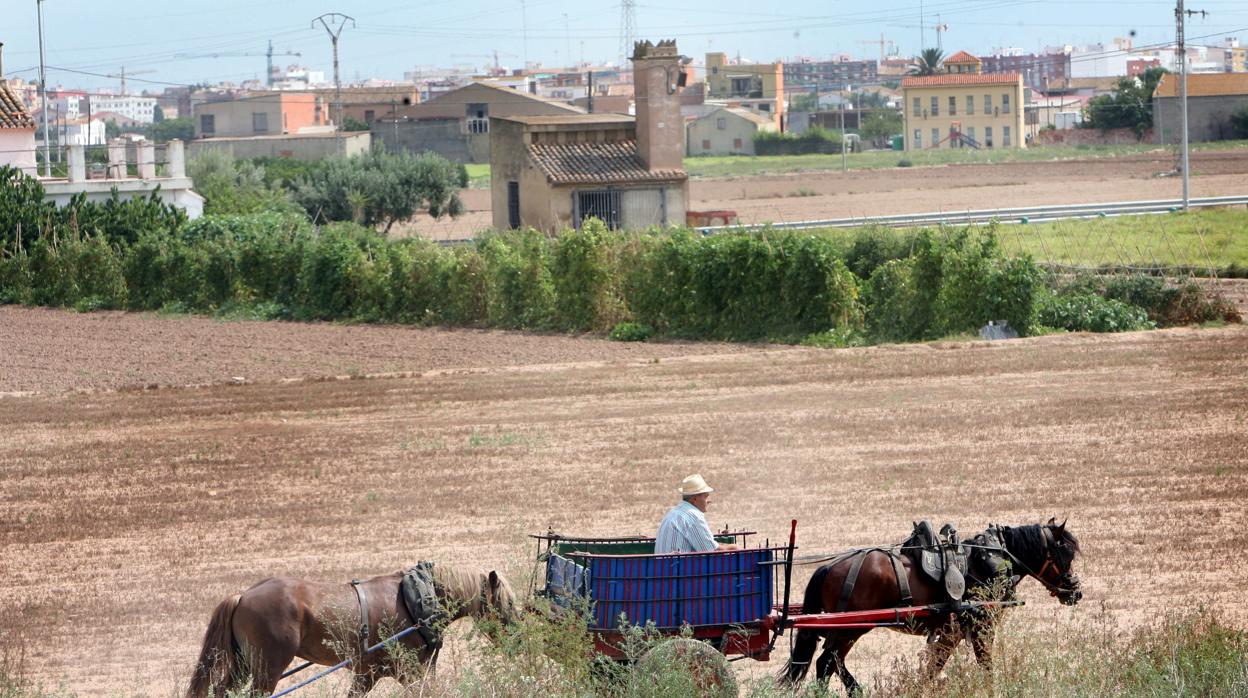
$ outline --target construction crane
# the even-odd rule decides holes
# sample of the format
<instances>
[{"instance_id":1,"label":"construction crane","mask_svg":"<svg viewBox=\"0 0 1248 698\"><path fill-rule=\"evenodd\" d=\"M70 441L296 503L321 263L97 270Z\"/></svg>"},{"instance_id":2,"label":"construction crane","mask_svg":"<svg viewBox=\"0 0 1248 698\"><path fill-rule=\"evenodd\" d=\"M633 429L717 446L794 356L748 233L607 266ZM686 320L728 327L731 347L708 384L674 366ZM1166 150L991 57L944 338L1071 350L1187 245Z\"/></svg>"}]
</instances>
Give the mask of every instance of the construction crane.
<instances>
[{"instance_id":1,"label":"construction crane","mask_svg":"<svg viewBox=\"0 0 1248 698\"><path fill-rule=\"evenodd\" d=\"M120 79L120 94L124 96L127 94L126 85L126 79L128 75L130 76L154 73L158 71L152 70L132 71L128 72L124 66L121 66L118 74L107 74L105 77Z\"/></svg>"},{"instance_id":2,"label":"construction crane","mask_svg":"<svg viewBox=\"0 0 1248 698\"><path fill-rule=\"evenodd\" d=\"M497 72L502 70L499 58L500 54L511 57L519 57L515 54L501 53L496 49L490 54L452 54L451 58L492 58L493 64L493 69Z\"/></svg>"},{"instance_id":3,"label":"construction crane","mask_svg":"<svg viewBox=\"0 0 1248 698\"><path fill-rule=\"evenodd\" d=\"M175 59L215 58L226 57L252 57L265 56L267 60L266 85L272 87L274 72L273 56L288 56L301 57L301 53L294 51L285 51L275 52L270 39L267 50L263 53L240 51L230 51L206 53L182 53L174 54Z\"/></svg>"},{"instance_id":4,"label":"construction crane","mask_svg":"<svg viewBox=\"0 0 1248 698\"><path fill-rule=\"evenodd\" d=\"M890 49L889 54L890 56L895 48L895 42L886 39L882 33L879 40L860 40L856 43L867 45L878 45L880 52L880 64L882 65L886 58L886 46Z\"/></svg>"}]
</instances>

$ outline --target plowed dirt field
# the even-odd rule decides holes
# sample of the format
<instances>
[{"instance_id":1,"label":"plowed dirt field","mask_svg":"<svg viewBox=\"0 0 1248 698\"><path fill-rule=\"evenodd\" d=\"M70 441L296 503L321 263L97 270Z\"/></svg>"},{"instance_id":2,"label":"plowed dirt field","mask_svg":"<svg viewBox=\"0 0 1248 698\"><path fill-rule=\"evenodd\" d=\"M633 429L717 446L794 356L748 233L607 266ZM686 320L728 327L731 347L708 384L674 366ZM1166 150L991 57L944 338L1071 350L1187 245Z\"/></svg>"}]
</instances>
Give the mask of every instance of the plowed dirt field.
<instances>
[{"instance_id":1,"label":"plowed dirt field","mask_svg":"<svg viewBox=\"0 0 1248 698\"><path fill-rule=\"evenodd\" d=\"M392 571L422 558L504 569L520 587L529 578L527 533L547 530L603 534L650 532L670 504L680 477L699 470L718 488L709 516L713 526L751 527L776 540L797 517L802 553L900 541L916 518L956 522L962 532L1064 516L1083 543L1084 603L1060 608L1035 582L1024 582L1021 618L1042 628L1096 615L1127 627L1173 607L1216 606L1241 628L1248 625L1237 573L1248 550L1248 330L1242 327L835 350L713 345L621 345L594 339L388 328L237 323L119 314L88 315L0 308L0 446L0 654L38 680L86 695L174 696L189 674L209 613L219 600L272 573L341 581ZM861 677L921 648L922 640L878 632L850 658ZM354 380L317 378L384 371L411 373ZM147 384L205 386L113 390Z\"/></svg>"}]
</instances>

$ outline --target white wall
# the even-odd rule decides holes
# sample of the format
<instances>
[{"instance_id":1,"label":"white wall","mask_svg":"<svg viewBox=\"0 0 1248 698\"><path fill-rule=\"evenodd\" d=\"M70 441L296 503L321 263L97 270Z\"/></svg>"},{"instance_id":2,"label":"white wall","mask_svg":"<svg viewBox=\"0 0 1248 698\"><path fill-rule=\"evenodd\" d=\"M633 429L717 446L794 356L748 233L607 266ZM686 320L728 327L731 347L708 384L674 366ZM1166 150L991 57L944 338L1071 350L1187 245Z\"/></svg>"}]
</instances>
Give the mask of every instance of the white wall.
<instances>
[{"instance_id":1,"label":"white wall","mask_svg":"<svg viewBox=\"0 0 1248 698\"><path fill-rule=\"evenodd\" d=\"M9 165L17 168L31 175L37 175L36 143L34 129L0 129L0 165Z\"/></svg>"}]
</instances>

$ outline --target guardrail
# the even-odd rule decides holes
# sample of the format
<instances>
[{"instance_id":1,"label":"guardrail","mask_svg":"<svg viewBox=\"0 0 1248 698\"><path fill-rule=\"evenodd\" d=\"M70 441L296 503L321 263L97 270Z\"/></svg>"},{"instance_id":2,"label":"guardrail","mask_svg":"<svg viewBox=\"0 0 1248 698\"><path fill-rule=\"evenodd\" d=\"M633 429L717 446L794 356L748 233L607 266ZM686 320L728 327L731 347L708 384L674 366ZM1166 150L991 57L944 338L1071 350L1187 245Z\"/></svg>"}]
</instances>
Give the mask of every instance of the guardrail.
<instances>
[{"instance_id":1,"label":"guardrail","mask_svg":"<svg viewBox=\"0 0 1248 698\"><path fill-rule=\"evenodd\" d=\"M845 218L758 224L699 227L695 229L704 235L728 232L767 230L798 230L824 228L847 228L880 225L888 227L917 227L927 225L961 225L984 224L996 221L1002 223L1027 223L1068 219L1168 213L1182 209L1182 199L1153 200L975 210ZM1248 195L1195 198L1188 200L1191 208L1219 206L1248 205Z\"/></svg>"}]
</instances>

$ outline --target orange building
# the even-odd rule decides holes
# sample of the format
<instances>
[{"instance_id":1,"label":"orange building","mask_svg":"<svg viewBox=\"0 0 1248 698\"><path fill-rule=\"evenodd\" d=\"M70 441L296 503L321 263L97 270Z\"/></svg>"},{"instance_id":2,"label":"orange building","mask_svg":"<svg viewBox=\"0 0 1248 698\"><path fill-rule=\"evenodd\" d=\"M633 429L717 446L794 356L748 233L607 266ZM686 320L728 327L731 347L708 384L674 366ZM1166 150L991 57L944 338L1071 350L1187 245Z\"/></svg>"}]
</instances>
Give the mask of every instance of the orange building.
<instances>
[{"instance_id":1,"label":"orange building","mask_svg":"<svg viewBox=\"0 0 1248 698\"><path fill-rule=\"evenodd\" d=\"M313 133L330 128L328 108L329 104L322 96L312 93L290 92L269 92L238 97L227 100L198 103L192 105L193 118L196 138L227 137Z\"/></svg>"}]
</instances>

